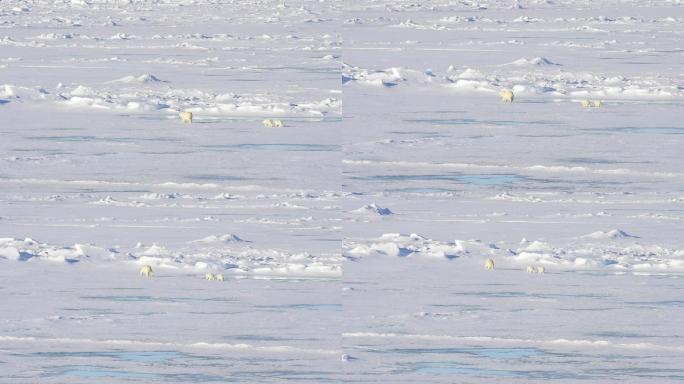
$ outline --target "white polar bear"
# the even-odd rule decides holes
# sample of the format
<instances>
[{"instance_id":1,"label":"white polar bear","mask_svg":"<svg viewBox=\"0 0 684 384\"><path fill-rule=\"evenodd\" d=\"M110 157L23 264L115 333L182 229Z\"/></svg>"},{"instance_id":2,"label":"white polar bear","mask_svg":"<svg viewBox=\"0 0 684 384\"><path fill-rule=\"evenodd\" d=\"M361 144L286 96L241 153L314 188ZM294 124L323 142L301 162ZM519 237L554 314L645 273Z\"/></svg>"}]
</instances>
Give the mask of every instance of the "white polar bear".
<instances>
[{"instance_id":1,"label":"white polar bear","mask_svg":"<svg viewBox=\"0 0 684 384\"><path fill-rule=\"evenodd\" d=\"M274 122L270 119L265 119L262 121L262 125L265 127L272 127L274 126Z\"/></svg>"},{"instance_id":2,"label":"white polar bear","mask_svg":"<svg viewBox=\"0 0 684 384\"><path fill-rule=\"evenodd\" d=\"M580 102L582 107L587 108L591 107L592 104L590 100L588 100L584 99L586 100L581 100L581 102Z\"/></svg>"},{"instance_id":3,"label":"white polar bear","mask_svg":"<svg viewBox=\"0 0 684 384\"><path fill-rule=\"evenodd\" d=\"M193 114L192 113L188 111L185 111L178 114L181 119L182 123L192 123L193 118Z\"/></svg>"},{"instance_id":4,"label":"white polar bear","mask_svg":"<svg viewBox=\"0 0 684 384\"><path fill-rule=\"evenodd\" d=\"M284 125L282 121L278 119L273 121L273 126L277 128L281 128L285 126Z\"/></svg>"},{"instance_id":5,"label":"white polar bear","mask_svg":"<svg viewBox=\"0 0 684 384\"><path fill-rule=\"evenodd\" d=\"M597 108L601 108L602 106L602 101L600 100L594 100L593 103L593 107Z\"/></svg>"},{"instance_id":6,"label":"white polar bear","mask_svg":"<svg viewBox=\"0 0 684 384\"><path fill-rule=\"evenodd\" d=\"M484 265L487 270L493 270L494 268L494 261L490 258L488 258L485 262L485 264Z\"/></svg>"},{"instance_id":7,"label":"white polar bear","mask_svg":"<svg viewBox=\"0 0 684 384\"><path fill-rule=\"evenodd\" d=\"M536 268L533 266L527 266L527 270L526 268L527 273L537 273L537 268Z\"/></svg>"},{"instance_id":8,"label":"white polar bear","mask_svg":"<svg viewBox=\"0 0 684 384\"><path fill-rule=\"evenodd\" d=\"M224 277L223 274L217 274L215 275L216 281L222 282L224 281Z\"/></svg>"},{"instance_id":9,"label":"white polar bear","mask_svg":"<svg viewBox=\"0 0 684 384\"><path fill-rule=\"evenodd\" d=\"M205 279L208 281L212 281L216 279L216 277L213 273L209 272L208 271L205 275Z\"/></svg>"},{"instance_id":10,"label":"white polar bear","mask_svg":"<svg viewBox=\"0 0 684 384\"><path fill-rule=\"evenodd\" d=\"M514 100L514 95L512 91L510 90L505 89L505 90L500 91L499 94L500 97L502 102L512 103Z\"/></svg>"},{"instance_id":11,"label":"white polar bear","mask_svg":"<svg viewBox=\"0 0 684 384\"><path fill-rule=\"evenodd\" d=\"M545 272L545 268L546 267L540 266L536 268L536 272L539 274L544 274Z\"/></svg>"},{"instance_id":12,"label":"white polar bear","mask_svg":"<svg viewBox=\"0 0 684 384\"><path fill-rule=\"evenodd\" d=\"M152 267L149 265L144 265L140 270L139 274L142 276L149 277L153 276L154 273Z\"/></svg>"}]
</instances>

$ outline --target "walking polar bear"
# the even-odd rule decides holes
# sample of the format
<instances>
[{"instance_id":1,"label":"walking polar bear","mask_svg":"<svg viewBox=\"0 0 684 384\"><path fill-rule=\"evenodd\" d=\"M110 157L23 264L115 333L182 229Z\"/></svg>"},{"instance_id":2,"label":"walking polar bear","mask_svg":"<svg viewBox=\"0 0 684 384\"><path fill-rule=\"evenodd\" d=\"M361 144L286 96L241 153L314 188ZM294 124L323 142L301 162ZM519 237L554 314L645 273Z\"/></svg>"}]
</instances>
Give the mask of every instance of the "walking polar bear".
<instances>
[{"instance_id":1,"label":"walking polar bear","mask_svg":"<svg viewBox=\"0 0 684 384\"><path fill-rule=\"evenodd\" d=\"M581 100L581 106L585 108L589 108L593 106L595 108L601 108L602 106L602 101L600 100L592 100L584 99L586 100Z\"/></svg>"},{"instance_id":2,"label":"walking polar bear","mask_svg":"<svg viewBox=\"0 0 684 384\"><path fill-rule=\"evenodd\" d=\"M533 266L527 266L527 270L526 268L527 273L545 274L545 267L541 266L537 267Z\"/></svg>"},{"instance_id":3,"label":"walking polar bear","mask_svg":"<svg viewBox=\"0 0 684 384\"><path fill-rule=\"evenodd\" d=\"M280 128L284 127L284 125L282 121L278 119L273 120L271 119L265 119L262 121L262 125L265 127L273 127Z\"/></svg>"},{"instance_id":4,"label":"walking polar bear","mask_svg":"<svg viewBox=\"0 0 684 384\"><path fill-rule=\"evenodd\" d=\"M205 280L210 281L218 281L223 282L224 280L224 276L221 274L216 274L209 272L208 271L205 275Z\"/></svg>"},{"instance_id":5,"label":"walking polar bear","mask_svg":"<svg viewBox=\"0 0 684 384\"><path fill-rule=\"evenodd\" d=\"M139 274L142 276L149 277L153 276L154 273L152 267L149 265L144 265L140 270Z\"/></svg>"},{"instance_id":6,"label":"walking polar bear","mask_svg":"<svg viewBox=\"0 0 684 384\"><path fill-rule=\"evenodd\" d=\"M181 118L182 123L192 123L193 118L193 114L191 112L187 111L184 111L179 113L179 117Z\"/></svg>"},{"instance_id":7,"label":"walking polar bear","mask_svg":"<svg viewBox=\"0 0 684 384\"><path fill-rule=\"evenodd\" d=\"M489 258L485 261L485 263L484 265L487 270L493 270L494 268L494 263L493 259Z\"/></svg>"},{"instance_id":8,"label":"walking polar bear","mask_svg":"<svg viewBox=\"0 0 684 384\"><path fill-rule=\"evenodd\" d=\"M502 102L512 103L514 100L514 95L512 91L507 89L506 89L499 91L499 95L500 97Z\"/></svg>"}]
</instances>

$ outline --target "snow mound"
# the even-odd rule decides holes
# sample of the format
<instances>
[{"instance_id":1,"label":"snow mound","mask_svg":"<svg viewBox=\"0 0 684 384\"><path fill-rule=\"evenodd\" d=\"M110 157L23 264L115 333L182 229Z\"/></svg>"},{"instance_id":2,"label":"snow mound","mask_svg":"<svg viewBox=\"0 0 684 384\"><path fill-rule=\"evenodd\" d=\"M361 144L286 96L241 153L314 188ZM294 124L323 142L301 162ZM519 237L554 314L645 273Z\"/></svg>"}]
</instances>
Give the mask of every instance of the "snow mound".
<instances>
[{"instance_id":1,"label":"snow mound","mask_svg":"<svg viewBox=\"0 0 684 384\"><path fill-rule=\"evenodd\" d=\"M638 236L634 236L627 233L619 229L615 229L607 231L597 231L580 237L582 238L600 240L610 240L630 238L638 238Z\"/></svg>"},{"instance_id":2,"label":"snow mound","mask_svg":"<svg viewBox=\"0 0 684 384\"><path fill-rule=\"evenodd\" d=\"M23 262L37 260L41 260L64 263L75 263L87 259L110 259L115 255L113 251L88 244L75 244L71 247L67 247L50 245L36 241L30 238L21 239L9 238L0 238L0 260L18 261Z\"/></svg>"},{"instance_id":3,"label":"snow mound","mask_svg":"<svg viewBox=\"0 0 684 384\"><path fill-rule=\"evenodd\" d=\"M542 57L535 57L530 59L522 58L506 64L504 65L521 66L559 66L560 64L555 63L546 58Z\"/></svg>"},{"instance_id":4,"label":"snow mound","mask_svg":"<svg viewBox=\"0 0 684 384\"><path fill-rule=\"evenodd\" d=\"M485 77L483 73L477 70L471 68L467 68L456 77L459 79L481 79Z\"/></svg>"},{"instance_id":5,"label":"snow mound","mask_svg":"<svg viewBox=\"0 0 684 384\"><path fill-rule=\"evenodd\" d=\"M382 70L371 70L358 68L343 64L343 83L354 82L366 85L382 87L392 87L402 83L419 84L428 84L433 82L434 76L431 72L420 71L416 70L399 67L393 67Z\"/></svg>"},{"instance_id":6,"label":"snow mound","mask_svg":"<svg viewBox=\"0 0 684 384\"><path fill-rule=\"evenodd\" d=\"M497 252L498 248L492 244L485 244L478 240L457 240L454 242L443 242L429 239L417 234L409 234L387 233L376 239L363 243L358 243L354 242L345 244L346 255L351 258L356 258L366 256L381 256L383 255L399 257L423 257L437 259L452 259L468 255L489 255Z\"/></svg>"},{"instance_id":7,"label":"snow mound","mask_svg":"<svg viewBox=\"0 0 684 384\"><path fill-rule=\"evenodd\" d=\"M126 83L130 84L141 83L151 83L164 82L152 74L142 74L144 75L136 76L131 75L115 80L111 81L111 83Z\"/></svg>"},{"instance_id":8,"label":"snow mound","mask_svg":"<svg viewBox=\"0 0 684 384\"><path fill-rule=\"evenodd\" d=\"M243 242L247 242L238 236L234 234L229 233L222 235L211 235L198 240L191 241L190 243L224 243Z\"/></svg>"},{"instance_id":9,"label":"snow mound","mask_svg":"<svg viewBox=\"0 0 684 384\"><path fill-rule=\"evenodd\" d=\"M394 213L388 208L384 208L379 206L374 203L371 203L360 208L352 211L353 213L366 214L375 214L383 216L387 215L391 215Z\"/></svg>"}]
</instances>

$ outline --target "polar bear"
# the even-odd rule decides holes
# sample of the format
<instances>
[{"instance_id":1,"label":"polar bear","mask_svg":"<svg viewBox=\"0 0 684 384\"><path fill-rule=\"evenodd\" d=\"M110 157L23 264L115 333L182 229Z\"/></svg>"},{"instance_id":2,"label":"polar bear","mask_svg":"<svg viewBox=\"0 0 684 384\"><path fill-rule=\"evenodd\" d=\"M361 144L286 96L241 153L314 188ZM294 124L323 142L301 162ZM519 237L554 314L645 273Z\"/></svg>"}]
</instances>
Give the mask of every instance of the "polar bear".
<instances>
[{"instance_id":1,"label":"polar bear","mask_svg":"<svg viewBox=\"0 0 684 384\"><path fill-rule=\"evenodd\" d=\"M592 103L590 100L588 100L584 99L586 100L581 100L581 102L580 102L582 107L587 108L591 107Z\"/></svg>"},{"instance_id":2,"label":"polar bear","mask_svg":"<svg viewBox=\"0 0 684 384\"><path fill-rule=\"evenodd\" d=\"M262 125L265 127L272 127L274 126L274 122L270 119L265 119L262 121Z\"/></svg>"},{"instance_id":3,"label":"polar bear","mask_svg":"<svg viewBox=\"0 0 684 384\"><path fill-rule=\"evenodd\" d=\"M285 126L284 125L282 121L278 119L273 121L273 126L277 128L281 128Z\"/></svg>"},{"instance_id":4,"label":"polar bear","mask_svg":"<svg viewBox=\"0 0 684 384\"><path fill-rule=\"evenodd\" d=\"M494 261L490 258L488 258L485 262L485 264L484 265L487 270L493 270L494 268Z\"/></svg>"},{"instance_id":5,"label":"polar bear","mask_svg":"<svg viewBox=\"0 0 684 384\"><path fill-rule=\"evenodd\" d=\"M514 95L512 91L510 90L505 89L501 91L500 90L499 95L500 97L502 102L506 102L511 103L514 101Z\"/></svg>"},{"instance_id":6,"label":"polar bear","mask_svg":"<svg viewBox=\"0 0 684 384\"><path fill-rule=\"evenodd\" d=\"M181 119L182 123L192 123L193 115L191 112L187 111L184 111L178 114Z\"/></svg>"},{"instance_id":7,"label":"polar bear","mask_svg":"<svg viewBox=\"0 0 684 384\"><path fill-rule=\"evenodd\" d=\"M602 101L600 100L594 100L593 103L593 107L596 108L601 108L602 106Z\"/></svg>"},{"instance_id":8,"label":"polar bear","mask_svg":"<svg viewBox=\"0 0 684 384\"><path fill-rule=\"evenodd\" d=\"M214 281L216 278L216 276L212 273L211 272L207 272L205 275L205 279L208 281Z\"/></svg>"},{"instance_id":9,"label":"polar bear","mask_svg":"<svg viewBox=\"0 0 684 384\"><path fill-rule=\"evenodd\" d=\"M539 274L544 274L545 272L545 268L546 267L540 266L536 268L536 272Z\"/></svg>"},{"instance_id":10,"label":"polar bear","mask_svg":"<svg viewBox=\"0 0 684 384\"><path fill-rule=\"evenodd\" d=\"M140 270L139 274L142 276L149 277L153 276L154 273L152 267L149 265L144 265Z\"/></svg>"},{"instance_id":11,"label":"polar bear","mask_svg":"<svg viewBox=\"0 0 684 384\"><path fill-rule=\"evenodd\" d=\"M224 277L223 274L216 274L215 277L216 281L222 282L224 281Z\"/></svg>"},{"instance_id":12,"label":"polar bear","mask_svg":"<svg viewBox=\"0 0 684 384\"><path fill-rule=\"evenodd\" d=\"M536 268L533 266L527 266L527 270L526 268L527 273L537 273L537 268Z\"/></svg>"}]
</instances>

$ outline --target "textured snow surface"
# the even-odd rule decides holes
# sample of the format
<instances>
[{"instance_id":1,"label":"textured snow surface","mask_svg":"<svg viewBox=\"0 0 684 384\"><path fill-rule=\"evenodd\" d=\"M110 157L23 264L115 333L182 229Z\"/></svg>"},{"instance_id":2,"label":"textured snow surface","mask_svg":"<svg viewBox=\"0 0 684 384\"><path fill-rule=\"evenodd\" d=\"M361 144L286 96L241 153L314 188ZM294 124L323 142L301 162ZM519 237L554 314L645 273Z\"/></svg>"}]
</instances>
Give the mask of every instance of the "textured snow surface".
<instances>
[{"instance_id":1,"label":"textured snow surface","mask_svg":"<svg viewBox=\"0 0 684 384\"><path fill-rule=\"evenodd\" d=\"M671 383L684 381L681 281L684 274L683 57L684 5L680 0L322 1L131 1L79 0L44 2L13 0L0 3L0 383L153 383L186 382L305 383L569 383ZM505 88L515 93L514 103L501 103L498 93ZM183 124L178 115L185 110L193 114L192 124ZM153 268L152 278L139 276L144 265ZM601 106L582 107L585 100L601 101ZM205 274L221 275L223 281L205 279ZM483 268L489 258L495 269Z\"/></svg>"},{"instance_id":2,"label":"textured snow surface","mask_svg":"<svg viewBox=\"0 0 684 384\"><path fill-rule=\"evenodd\" d=\"M681 67L682 7L681 2L630 1L519 1L475 2L358 2L346 13L343 31L344 171L347 196L343 251L344 360L353 376L362 382L443 383L615 382L672 383L684 380L683 335L677 320L682 313L681 280L684 273L682 140L683 82ZM499 102L498 91L512 89L516 98L510 105ZM582 108L580 100L602 100L601 108ZM391 208L393 215L374 215L372 205ZM494 270L484 270L486 259L493 259Z\"/></svg>"}]
</instances>

